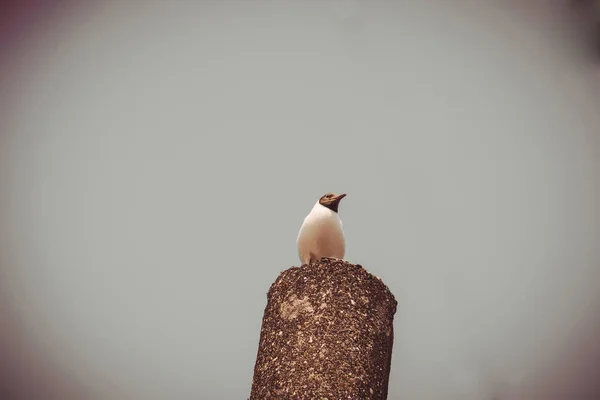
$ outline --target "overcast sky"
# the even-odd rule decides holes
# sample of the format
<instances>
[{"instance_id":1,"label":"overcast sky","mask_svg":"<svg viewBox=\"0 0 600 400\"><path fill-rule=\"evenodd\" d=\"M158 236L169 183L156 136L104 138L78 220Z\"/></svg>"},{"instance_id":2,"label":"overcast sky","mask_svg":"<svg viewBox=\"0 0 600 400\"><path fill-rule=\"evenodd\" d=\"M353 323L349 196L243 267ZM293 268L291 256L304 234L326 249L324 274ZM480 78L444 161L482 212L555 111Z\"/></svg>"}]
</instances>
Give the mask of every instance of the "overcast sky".
<instances>
[{"instance_id":1,"label":"overcast sky","mask_svg":"<svg viewBox=\"0 0 600 400\"><path fill-rule=\"evenodd\" d=\"M327 191L348 193L339 210L347 237L347 258L381 277L398 299L389 400L532 400L531 391L590 390L574 378L555 379L557 372L581 366L595 355L584 338L599 326L600 284L600 124L597 79L571 43L568 26L545 5L489 7L490 1L129 1L62 5L9 50L0 78L0 270L4 300L20 327L19 339L5 333L5 343L28 343L71 385L80 387L89 399L244 399L249 395L267 289L282 270L299 264L295 244L297 230L316 200Z\"/></svg>"}]
</instances>

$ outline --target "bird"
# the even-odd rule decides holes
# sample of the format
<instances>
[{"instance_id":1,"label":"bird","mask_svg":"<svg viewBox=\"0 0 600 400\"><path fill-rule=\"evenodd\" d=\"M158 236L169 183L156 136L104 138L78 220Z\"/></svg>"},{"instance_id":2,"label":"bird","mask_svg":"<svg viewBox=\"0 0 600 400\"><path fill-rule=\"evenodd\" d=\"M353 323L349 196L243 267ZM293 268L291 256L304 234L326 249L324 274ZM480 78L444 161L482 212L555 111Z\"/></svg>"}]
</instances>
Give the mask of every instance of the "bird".
<instances>
[{"instance_id":1,"label":"bird","mask_svg":"<svg viewBox=\"0 0 600 400\"><path fill-rule=\"evenodd\" d=\"M330 258L343 259L345 252L345 241L342 223L338 213L339 203L347 194L338 194L329 192L323 195L315 204L310 212L305 218L297 236L297 244L298 254L302 265L309 264L318 261L323 258Z\"/></svg>"}]
</instances>

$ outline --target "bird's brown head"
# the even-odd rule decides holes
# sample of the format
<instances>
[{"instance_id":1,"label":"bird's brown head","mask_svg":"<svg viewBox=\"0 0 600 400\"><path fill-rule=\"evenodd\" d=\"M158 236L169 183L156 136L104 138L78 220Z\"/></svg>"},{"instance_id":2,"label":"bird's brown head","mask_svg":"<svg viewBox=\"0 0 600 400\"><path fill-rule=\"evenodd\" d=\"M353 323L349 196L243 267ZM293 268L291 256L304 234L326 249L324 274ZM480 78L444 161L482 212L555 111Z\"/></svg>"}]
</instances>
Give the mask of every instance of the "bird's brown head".
<instances>
[{"instance_id":1,"label":"bird's brown head","mask_svg":"<svg viewBox=\"0 0 600 400\"><path fill-rule=\"evenodd\" d=\"M347 195L345 194L344 194L327 193L320 198L319 203L324 206L335 212L338 212L338 209L340 201Z\"/></svg>"}]
</instances>

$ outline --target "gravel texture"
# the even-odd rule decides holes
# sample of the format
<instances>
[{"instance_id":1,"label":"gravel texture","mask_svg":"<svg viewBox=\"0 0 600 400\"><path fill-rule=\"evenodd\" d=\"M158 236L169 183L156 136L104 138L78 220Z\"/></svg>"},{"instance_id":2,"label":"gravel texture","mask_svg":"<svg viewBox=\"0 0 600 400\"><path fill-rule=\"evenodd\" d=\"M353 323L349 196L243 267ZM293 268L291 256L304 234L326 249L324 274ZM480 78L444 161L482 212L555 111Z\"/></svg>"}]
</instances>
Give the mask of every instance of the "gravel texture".
<instances>
[{"instance_id":1,"label":"gravel texture","mask_svg":"<svg viewBox=\"0 0 600 400\"><path fill-rule=\"evenodd\" d=\"M387 398L393 341L393 318L398 304L393 295L382 281L365 270L362 266L335 259L323 259L318 262L288 269L282 272L267 293L268 302L264 312L250 400L287 399L335 400L342 399L362 400L367 399L378 400Z\"/></svg>"}]
</instances>

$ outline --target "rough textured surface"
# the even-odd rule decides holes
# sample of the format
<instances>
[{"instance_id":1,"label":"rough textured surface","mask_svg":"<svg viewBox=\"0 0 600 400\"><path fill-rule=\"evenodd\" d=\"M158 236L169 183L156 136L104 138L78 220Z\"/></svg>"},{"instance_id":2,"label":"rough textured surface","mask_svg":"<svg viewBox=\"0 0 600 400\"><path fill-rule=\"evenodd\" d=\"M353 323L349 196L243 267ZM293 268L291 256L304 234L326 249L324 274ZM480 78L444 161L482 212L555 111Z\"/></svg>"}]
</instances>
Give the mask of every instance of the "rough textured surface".
<instances>
[{"instance_id":1,"label":"rough textured surface","mask_svg":"<svg viewBox=\"0 0 600 400\"><path fill-rule=\"evenodd\" d=\"M366 399L378 400L387 398L393 341L393 319L397 304L395 298L383 282L360 266L333 259L323 259L316 263L291 268L282 272L268 291L268 302L264 313L250 400L285 399L309 399L313 400Z\"/></svg>"}]
</instances>

